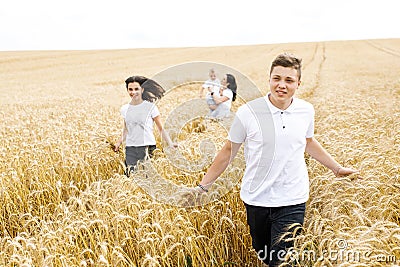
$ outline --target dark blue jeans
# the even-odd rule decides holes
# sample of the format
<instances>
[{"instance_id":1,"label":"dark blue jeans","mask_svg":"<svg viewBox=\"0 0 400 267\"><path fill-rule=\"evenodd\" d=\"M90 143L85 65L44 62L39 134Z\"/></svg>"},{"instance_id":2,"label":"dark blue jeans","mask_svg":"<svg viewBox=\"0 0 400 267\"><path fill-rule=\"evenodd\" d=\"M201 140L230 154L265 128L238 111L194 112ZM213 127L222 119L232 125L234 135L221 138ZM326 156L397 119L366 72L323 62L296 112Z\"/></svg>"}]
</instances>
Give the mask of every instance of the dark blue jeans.
<instances>
[{"instance_id":1,"label":"dark blue jeans","mask_svg":"<svg viewBox=\"0 0 400 267\"><path fill-rule=\"evenodd\" d=\"M250 228L250 232L252 239L252 244L260 259L271 267L279 266L285 256L287 249L293 246L293 242L290 242L280 239L283 234L287 232L289 226L295 223L301 224L302 225L304 221L305 207L305 203L290 206L276 207L262 207L249 205L245 203L247 214L247 221Z\"/></svg>"}]
</instances>

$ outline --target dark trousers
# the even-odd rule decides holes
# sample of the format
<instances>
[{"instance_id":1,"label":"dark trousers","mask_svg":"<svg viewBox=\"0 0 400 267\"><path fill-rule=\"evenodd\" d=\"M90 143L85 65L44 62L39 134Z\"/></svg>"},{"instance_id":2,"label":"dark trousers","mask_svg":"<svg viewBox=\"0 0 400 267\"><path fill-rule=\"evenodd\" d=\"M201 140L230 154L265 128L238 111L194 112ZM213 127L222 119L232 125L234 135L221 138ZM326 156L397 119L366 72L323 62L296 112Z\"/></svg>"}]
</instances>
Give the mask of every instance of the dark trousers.
<instances>
[{"instance_id":1,"label":"dark trousers","mask_svg":"<svg viewBox=\"0 0 400 267\"><path fill-rule=\"evenodd\" d=\"M287 249L293 246L293 242L286 241L281 238L282 236L292 224L297 223L302 225L304 221L305 207L305 203L290 206L276 207L262 207L245 204L247 215L247 221L250 228L250 232L252 239L252 244L260 259L271 267L277 266L281 263L285 256Z\"/></svg>"},{"instance_id":2,"label":"dark trousers","mask_svg":"<svg viewBox=\"0 0 400 267\"><path fill-rule=\"evenodd\" d=\"M151 157L156 147L155 145L150 145L148 146L137 146L139 147L127 146L126 149L126 155L125 164L126 168L125 173L128 176L135 168L138 162L138 161L143 160L145 159L147 155Z\"/></svg>"}]
</instances>

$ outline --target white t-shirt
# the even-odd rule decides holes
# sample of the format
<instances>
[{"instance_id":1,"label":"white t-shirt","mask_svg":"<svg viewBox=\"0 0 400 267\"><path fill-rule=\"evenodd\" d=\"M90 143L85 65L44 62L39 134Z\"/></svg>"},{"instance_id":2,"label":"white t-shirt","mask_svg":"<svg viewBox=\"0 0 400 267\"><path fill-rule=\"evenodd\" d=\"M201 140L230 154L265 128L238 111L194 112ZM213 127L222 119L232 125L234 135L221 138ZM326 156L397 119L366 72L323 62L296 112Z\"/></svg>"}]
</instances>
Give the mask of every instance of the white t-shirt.
<instances>
[{"instance_id":1,"label":"white t-shirt","mask_svg":"<svg viewBox=\"0 0 400 267\"><path fill-rule=\"evenodd\" d=\"M122 106L120 112L125 121L128 132L126 139L126 146L140 146L155 145L156 141L153 132L153 128L154 124L153 119L161 114L155 104L144 100L141 104L137 105L126 104Z\"/></svg>"},{"instance_id":2,"label":"white t-shirt","mask_svg":"<svg viewBox=\"0 0 400 267\"><path fill-rule=\"evenodd\" d=\"M204 82L205 83L201 86L206 89L209 87L213 87L215 86L219 88L220 84L220 80L217 78L214 80L208 79L208 80Z\"/></svg>"},{"instance_id":3,"label":"white t-shirt","mask_svg":"<svg viewBox=\"0 0 400 267\"><path fill-rule=\"evenodd\" d=\"M222 104L219 104L224 106L229 110L231 109L233 94L232 90L228 88L227 88L223 90L222 95L221 97L225 96L229 99L227 100L226 101L221 103Z\"/></svg>"},{"instance_id":4,"label":"white t-shirt","mask_svg":"<svg viewBox=\"0 0 400 267\"><path fill-rule=\"evenodd\" d=\"M214 85L211 90L211 92L206 93L209 94L212 92L216 95L219 95L220 93L220 85Z\"/></svg>"},{"instance_id":5,"label":"white t-shirt","mask_svg":"<svg viewBox=\"0 0 400 267\"><path fill-rule=\"evenodd\" d=\"M246 167L241 188L241 198L245 203L256 206L271 207L289 206L306 202L309 196L309 179L304 157L306 139L314 136L314 109L311 104L296 97L286 110L281 110L272 105L267 96L249 102L239 108L229 133L229 140L235 143L245 143L245 153Z\"/></svg>"}]
</instances>

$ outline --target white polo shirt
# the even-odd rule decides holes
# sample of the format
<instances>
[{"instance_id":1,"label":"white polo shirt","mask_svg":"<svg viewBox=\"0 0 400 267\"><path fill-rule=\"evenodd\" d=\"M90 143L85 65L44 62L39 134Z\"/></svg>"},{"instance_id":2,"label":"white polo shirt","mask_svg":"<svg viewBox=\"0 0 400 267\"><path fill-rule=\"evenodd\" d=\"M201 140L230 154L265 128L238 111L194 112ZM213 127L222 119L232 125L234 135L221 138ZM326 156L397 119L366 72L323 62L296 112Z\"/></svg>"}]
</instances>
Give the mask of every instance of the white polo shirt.
<instances>
[{"instance_id":1,"label":"white polo shirt","mask_svg":"<svg viewBox=\"0 0 400 267\"><path fill-rule=\"evenodd\" d=\"M236 143L244 143L246 167L242 182L240 196L245 203L256 206L271 207L289 206L306 202L309 196L309 179L304 157L306 139L314 136L314 109L311 104L296 97L286 110L281 110L274 106L267 96L249 102L239 108L229 133L229 141Z\"/></svg>"},{"instance_id":2,"label":"white polo shirt","mask_svg":"<svg viewBox=\"0 0 400 267\"><path fill-rule=\"evenodd\" d=\"M122 106L120 111L125 121L128 132L126 139L126 146L142 146L155 145L156 143L155 137L153 133L154 118L160 115L160 112L155 104L144 100L141 104L137 105L126 104Z\"/></svg>"}]
</instances>

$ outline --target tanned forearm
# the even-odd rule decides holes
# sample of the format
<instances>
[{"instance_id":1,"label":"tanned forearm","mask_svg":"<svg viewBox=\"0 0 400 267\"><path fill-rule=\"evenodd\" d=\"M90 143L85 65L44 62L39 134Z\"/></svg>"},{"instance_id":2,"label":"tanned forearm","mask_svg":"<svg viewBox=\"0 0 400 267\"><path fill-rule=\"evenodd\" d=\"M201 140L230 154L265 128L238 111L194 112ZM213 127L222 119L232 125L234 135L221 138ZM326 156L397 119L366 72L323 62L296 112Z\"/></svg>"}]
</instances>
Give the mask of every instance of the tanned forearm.
<instances>
[{"instance_id":1,"label":"tanned forearm","mask_svg":"<svg viewBox=\"0 0 400 267\"><path fill-rule=\"evenodd\" d=\"M341 166L322 146L315 138L308 138L307 140L306 151L311 157L315 159L323 165L334 172L336 174L338 170Z\"/></svg>"},{"instance_id":2,"label":"tanned forearm","mask_svg":"<svg viewBox=\"0 0 400 267\"><path fill-rule=\"evenodd\" d=\"M207 188L211 187L211 186L215 181L225 170L228 166L230 162L234 159L240 146L240 144L236 144L229 141L227 141L223 148L221 150L217 155L212 164L205 175L200 183L203 187Z\"/></svg>"}]
</instances>

